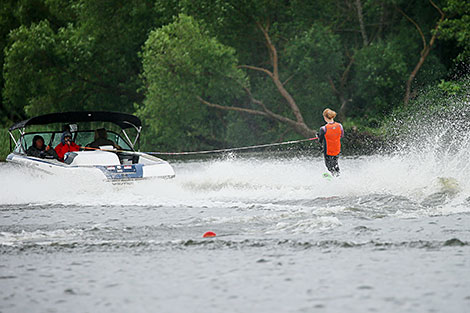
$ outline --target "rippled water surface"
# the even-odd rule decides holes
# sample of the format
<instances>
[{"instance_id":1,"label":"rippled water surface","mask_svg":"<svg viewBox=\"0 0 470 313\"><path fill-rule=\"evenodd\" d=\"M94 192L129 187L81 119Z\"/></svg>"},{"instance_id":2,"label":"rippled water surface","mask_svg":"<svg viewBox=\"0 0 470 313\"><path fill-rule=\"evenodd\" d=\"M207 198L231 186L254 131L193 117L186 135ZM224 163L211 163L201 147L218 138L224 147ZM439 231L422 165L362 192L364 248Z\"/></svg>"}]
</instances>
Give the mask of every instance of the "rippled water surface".
<instances>
[{"instance_id":1,"label":"rippled water surface","mask_svg":"<svg viewBox=\"0 0 470 313\"><path fill-rule=\"evenodd\" d=\"M325 166L320 158L287 156L282 158L252 157L225 157L213 160L172 162L178 175L174 180L144 181L129 185L117 185L89 180L85 177L55 177L0 163L0 312L470 312L470 187L468 161L450 160L440 163L431 156L420 160L398 156L376 156L341 159L342 176L330 181L321 177ZM206 231L216 232L216 238L201 238Z\"/></svg>"}]
</instances>

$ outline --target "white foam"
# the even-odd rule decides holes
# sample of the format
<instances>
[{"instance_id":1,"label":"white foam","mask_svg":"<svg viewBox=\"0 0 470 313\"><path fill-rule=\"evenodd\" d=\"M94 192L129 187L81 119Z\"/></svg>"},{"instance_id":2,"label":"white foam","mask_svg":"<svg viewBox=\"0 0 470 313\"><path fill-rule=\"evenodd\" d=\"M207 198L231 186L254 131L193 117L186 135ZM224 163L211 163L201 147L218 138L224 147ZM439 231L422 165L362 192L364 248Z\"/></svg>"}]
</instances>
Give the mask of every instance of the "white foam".
<instances>
[{"instance_id":1,"label":"white foam","mask_svg":"<svg viewBox=\"0 0 470 313\"><path fill-rule=\"evenodd\" d=\"M307 219L297 220L291 223L289 222L279 222L270 230L266 233L283 233L287 232L292 233L310 233L315 232L319 230L324 230L333 228L343 225L338 218L330 216L320 216L322 217L305 218Z\"/></svg>"},{"instance_id":2,"label":"white foam","mask_svg":"<svg viewBox=\"0 0 470 313\"><path fill-rule=\"evenodd\" d=\"M51 242L58 242L62 241L66 242L73 238L79 238L83 234L83 230L77 229L55 229L57 230L50 231L36 230L31 232L23 230L20 232L0 232L0 245L11 246L22 244L26 242L33 242L38 245L43 245L48 244Z\"/></svg>"},{"instance_id":3,"label":"white foam","mask_svg":"<svg viewBox=\"0 0 470 313\"><path fill-rule=\"evenodd\" d=\"M470 154L470 137L464 132L448 135L448 122L425 128L427 133L417 138L404 140L396 146L394 154L366 156L356 158L340 157L341 176L330 181L321 177L326 170L322 157L280 158L229 157L206 161L175 162L176 178L171 180L140 181L130 185L115 185L78 175L67 177L54 176L7 164L0 164L0 205L74 205L83 206L120 205L147 206L219 208L248 208L252 205L262 205L264 210L271 212L283 211L287 206L290 214L296 209L306 211L312 207L312 200L321 199L323 214L334 214L346 208L344 203L335 206L334 198L365 197L375 194L382 194L403 197L418 204L438 193L448 193L445 203L433 203L427 211L437 213L470 211L467 199L470 194L470 165L468 161ZM459 142L444 142L449 136ZM377 202L378 206L387 204Z\"/></svg>"},{"instance_id":4,"label":"white foam","mask_svg":"<svg viewBox=\"0 0 470 313\"><path fill-rule=\"evenodd\" d=\"M100 181L93 181L85 177L56 177L5 164L0 165L0 179L1 205L28 204L105 205L132 205L197 206L216 207L220 205L245 206L254 203L270 204L283 201L334 197L357 196L382 193L403 196L419 202L432 193L441 191L444 187L437 182L440 177L449 177L457 182L460 194L469 194L468 167L463 170L451 170L447 167L432 166L428 164L416 164L415 158L404 156L372 156L357 158L341 158L340 164L343 171L342 176L331 181L321 178L325 170L322 158L264 159L243 158L181 163L175 165L177 177L172 180L143 181L130 185L114 185Z\"/></svg>"}]
</instances>

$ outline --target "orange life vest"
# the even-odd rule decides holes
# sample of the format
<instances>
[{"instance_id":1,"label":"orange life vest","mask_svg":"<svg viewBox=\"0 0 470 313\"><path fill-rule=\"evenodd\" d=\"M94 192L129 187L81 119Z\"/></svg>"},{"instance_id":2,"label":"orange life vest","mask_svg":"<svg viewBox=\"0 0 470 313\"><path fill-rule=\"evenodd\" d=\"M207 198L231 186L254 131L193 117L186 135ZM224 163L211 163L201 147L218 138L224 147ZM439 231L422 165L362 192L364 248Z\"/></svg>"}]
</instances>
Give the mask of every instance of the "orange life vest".
<instances>
[{"instance_id":1,"label":"orange life vest","mask_svg":"<svg viewBox=\"0 0 470 313\"><path fill-rule=\"evenodd\" d=\"M326 154L331 156L335 156L339 154L341 150L341 139L343 132L342 125L336 122L335 122L333 123L328 123L325 127L325 135L326 145L327 149Z\"/></svg>"}]
</instances>

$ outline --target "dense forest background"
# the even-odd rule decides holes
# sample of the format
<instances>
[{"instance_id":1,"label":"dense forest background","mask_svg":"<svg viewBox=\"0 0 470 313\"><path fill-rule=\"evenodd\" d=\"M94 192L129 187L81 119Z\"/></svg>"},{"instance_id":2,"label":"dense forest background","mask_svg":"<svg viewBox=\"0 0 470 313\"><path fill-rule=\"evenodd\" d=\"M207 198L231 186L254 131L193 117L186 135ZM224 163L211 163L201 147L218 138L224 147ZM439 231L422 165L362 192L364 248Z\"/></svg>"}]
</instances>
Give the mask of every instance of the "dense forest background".
<instances>
[{"instance_id":1,"label":"dense forest background","mask_svg":"<svg viewBox=\"0 0 470 313\"><path fill-rule=\"evenodd\" d=\"M211 0L176 0L172 1L120 0L97 1L77 0L2 0L0 8L0 81L1 85L0 114L1 135L7 140L5 129L13 123L31 116L53 112L80 110L111 110L138 114L144 123L143 149L190 150L236 146L301 138L312 136L323 123L321 113L327 106L339 112L338 119L352 132L373 132L392 111L411 105L421 90L435 88L451 94L463 86L459 83L468 73L468 59L470 55L470 2L466 0L332 0L325 1Z\"/></svg>"}]
</instances>

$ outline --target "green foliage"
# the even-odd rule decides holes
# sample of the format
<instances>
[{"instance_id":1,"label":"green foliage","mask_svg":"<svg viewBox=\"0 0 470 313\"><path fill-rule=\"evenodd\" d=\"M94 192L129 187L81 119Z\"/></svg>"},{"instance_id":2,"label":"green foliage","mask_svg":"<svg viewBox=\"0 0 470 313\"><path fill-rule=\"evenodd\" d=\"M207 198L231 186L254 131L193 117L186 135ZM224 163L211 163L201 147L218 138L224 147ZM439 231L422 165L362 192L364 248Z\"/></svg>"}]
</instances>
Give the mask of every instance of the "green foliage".
<instances>
[{"instance_id":1,"label":"green foliage","mask_svg":"<svg viewBox=\"0 0 470 313\"><path fill-rule=\"evenodd\" d=\"M422 46L418 32L414 29L408 28L409 21L403 24L394 32L389 34L386 40L380 40L356 50L354 57L355 60L351 83L354 88L352 100L353 104L358 110L351 116L358 117L365 115L373 120L388 114L402 103L405 90L405 84L419 59ZM433 84L446 75L446 68L436 54L431 53L421 68L412 84L413 90L418 90L429 84Z\"/></svg>"},{"instance_id":2,"label":"green foliage","mask_svg":"<svg viewBox=\"0 0 470 313\"><path fill-rule=\"evenodd\" d=\"M286 46L284 52L283 57L285 63L285 68L283 72L286 79L291 77L291 82L287 86L295 98L304 115L309 124L316 124L324 122L320 113L325 107L330 107L335 108L337 104L333 91L328 83L328 79L337 77L344 69L344 63L339 36L333 33L329 28L317 23L307 30L300 33L293 37Z\"/></svg>"},{"instance_id":3,"label":"green foliage","mask_svg":"<svg viewBox=\"0 0 470 313\"><path fill-rule=\"evenodd\" d=\"M338 36L331 32L329 28L319 24L314 24L306 31L300 33L290 40L287 46L284 54L290 70L305 76L309 75L318 76L330 76L335 75L342 66L343 58L341 51L341 44Z\"/></svg>"},{"instance_id":4,"label":"green foliage","mask_svg":"<svg viewBox=\"0 0 470 313\"><path fill-rule=\"evenodd\" d=\"M43 1L39 0L3 0L0 9L0 86L3 88L5 82L3 77L5 50L8 45L8 36L11 31L21 26L27 26L45 19L55 20L53 21L59 25L59 21L52 19L47 7ZM20 119L25 117L23 110L13 110L6 104L0 91L0 125L5 125L10 124L12 120Z\"/></svg>"},{"instance_id":5,"label":"green foliage","mask_svg":"<svg viewBox=\"0 0 470 313\"><path fill-rule=\"evenodd\" d=\"M0 128L0 162L5 160L7 155L10 153L10 145L9 147L10 141L9 142L10 135L9 137L8 129L4 128Z\"/></svg>"},{"instance_id":6,"label":"green foliage","mask_svg":"<svg viewBox=\"0 0 470 313\"><path fill-rule=\"evenodd\" d=\"M442 81L428 86L422 90L417 97L412 100L408 106L401 106L394 110L383 122L381 127L384 133L390 138L402 138L411 139L418 135L425 136L428 134L422 132L428 131L432 132L432 128L440 127L444 129L457 128L463 127L466 134L470 123L467 117L470 115L470 108L467 101L470 97L470 77L468 75L453 81ZM423 129L426 126L427 130Z\"/></svg>"},{"instance_id":7,"label":"green foliage","mask_svg":"<svg viewBox=\"0 0 470 313\"><path fill-rule=\"evenodd\" d=\"M203 147L209 145L220 144L221 135L223 131L222 126L224 117L221 113L209 108L200 102L197 96L219 104L229 104L241 95L242 87L247 85L247 80L243 72L237 68L237 60L234 49L221 44L214 38L209 35L197 21L190 17L182 14L172 23L150 33L142 51L143 75L147 89L147 96L143 104L139 106L137 114L144 119L153 136L145 138L144 142L148 145L164 147L171 145L180 149L197 146Z\"/></svg>"},{"instance_id":8,"label":"green foliage","mask_svg":"<svg viewBox=\"0 0 470 313\"><path fill-rule=\"evenodd\" d=\"M470 56L470 2L466 0L446 0L446 4L443 9L447 15L447 17L442 24L439 30L440 36L442 39L455 40L461 51L457 58L460 61L468 60Z\"/></svg>"},{"instance_id":9,"label":"green foliage","mask_svg":"<svg viewBox=\"0 0 470 313\"><path fill-rule=\"evenodd\" d=\"M141 65L137 53L147 36L149 30L156 25L154 6L143 0L103 2L99 1L78 1L70 2L58 0L49 0L43 2L55 20L64 20L63 25L50 23L49 19L21 26L10 33L9 39L11 43L6 49L4 75L5 83L3 94L6 100L4 104L9 112L17 112L17 116L29 116L51 112L90 109L123 111L132 112L134 102L139 102L144 98L139 91L141 84L139 76Z\"/></svg>"},{"instance_id":10,"label":"green foliage","mask_svg":"<svg viewBox=\"0 0 470 313\"><path fill-rule=\"evenodd\" d=\"M460 93L465 87L463 83L460 81L454 82L456 81L449 81L441 80L441 81L437 86L438 88L444 92L449 95L456 95Z\"/></svg>"},{"instance_id":11,"label":"green foliage","mask_svg":"<svg viewBox=\"0 0 470 313\"><path fill-rule=\"evenodd\" d=\"M4 77L6 81L4 93L9 109L19 111L23 109L30 116L57 110L75 109L83 105L75 100L76 92L76 79L75 74L78 70L81 62L88 62L92 57L86 49L88 38L75 37L71 34L74 30L72 26L55 32L46 20L28 27L22 26L11 33L10 38L14 42L6 52Z\"/></svg>"},{"instance_id":12,"label":"green foliage","mask_svg":"<svg viewBox=\"0 0 470 313\"><path fill-rule=\"evenodd\" d=\"M147 127L143 139L146 149L191 149L252 144L300 137L289 126L260 116L217 110L201 103L197 96L219 105L261 109L247 97L242 87L249 88L254 98L260 100L273 112L292 118L291 110L269 76L259 71L240 69L239 65L251 65L273 71L271 56L259 26L265 27L278 53L280 78L300 109L307 124L315 130L322 122L321 111L328 106L345 114L344 124L363 129L376 127L384 117L401 106L408 77L419 60L423 44L418 25L426 42L430 39L440 15L429 1L405 0L381 1L361 0L366 41L361 31L356 0L307 1L235 0L180 0L172 1L122 0L100 1L76 0L4 0L0 9L0 83L2 87L0 102L0 124L7 125L30 116L54 111L85 110L105 110L137 112ZM412 98L430 85L447 95L459 94L464 87L458 82L445 80L452 76L452 60L458 55L459 67L470 57L470 4L464 0L434 1L447 15L438 32L437 40L412 84Z\"/></svg>"},{"instance_id":13,"label":"green foliage","mask_svg":"<svg viewBox=\"0 0 470 313\"><path fill-rule=\"evenodd\" d=\"M390 104L397 103L402 97L404 93L404 86L403 82L406 81L408 73L407 63L405 57L401 51L396 49L396 46L389 42L377 42L361 49L355 54L355 75L353 83L356 88L356 101L367 105L367 107L359 106L366 111L377 114L391 108Z\"/></svg>"}]
</instances>

